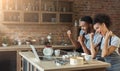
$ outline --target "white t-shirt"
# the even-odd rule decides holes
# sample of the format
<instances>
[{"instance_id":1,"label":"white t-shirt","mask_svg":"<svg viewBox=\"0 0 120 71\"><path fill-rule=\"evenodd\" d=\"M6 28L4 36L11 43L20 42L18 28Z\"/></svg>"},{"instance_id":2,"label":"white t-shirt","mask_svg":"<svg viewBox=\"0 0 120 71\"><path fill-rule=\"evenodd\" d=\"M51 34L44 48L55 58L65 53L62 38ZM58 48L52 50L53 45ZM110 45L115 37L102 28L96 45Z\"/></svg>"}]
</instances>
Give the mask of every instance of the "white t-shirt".
<instances>
[{"instance_id":1,"label":"white t-shirt","mask_svg":"<svg viewBox=\"0 0 120 71\"><path fill-rule=\"evenodd\" d=\"M108 44L108 46L112 46L110 45L117 47L117 49L115 50L118 54L118 49L120 46L120 38L116 36L112 36L109 41ZM101 51L102 50L104 46L105 40L105 38L103 37L101 45L100 49L101 47Z\"/></svg>"}]
</instances>

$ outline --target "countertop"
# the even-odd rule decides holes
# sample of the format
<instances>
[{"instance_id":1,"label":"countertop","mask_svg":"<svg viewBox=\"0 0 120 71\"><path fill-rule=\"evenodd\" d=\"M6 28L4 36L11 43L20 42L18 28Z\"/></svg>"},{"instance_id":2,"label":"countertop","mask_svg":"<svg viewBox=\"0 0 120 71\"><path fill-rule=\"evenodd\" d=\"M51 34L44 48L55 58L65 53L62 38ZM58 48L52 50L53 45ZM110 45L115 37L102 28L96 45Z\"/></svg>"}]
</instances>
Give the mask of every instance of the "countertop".
<instances>
[{"instance_id":1,"label":"countertop","mask_svg":"<svg viewBox=\"0 0 120 71\"><path fill-rule=\"evenodd\" d=\"M13 46L1 47L0 46L0 51L10 51L23 50L30 50L32 49L28 46L30 45L19 45L21 46L15 45L11 45ZM52 45L52 48L55 49L71 49L75 47L72 45ZM36 49L43 49L45 46L46 45L34 45Z\"/></svg>"},{"instance_id":2,"label":"countertop","mask_svg":"<svg viewBox=\"0 0 120 71\"><path fill-rule=\"evenodd\" d=\"M94 60L87 64L72 65L71 65L68 63L67 65L57 66L55 65L54 61L36 61L35 58L34 54L31 52L19 52L20 55L34 66L41 71L63 71L76 70L80 70L91 69L104 68L111 66L110 65L110 64L105 62Z\"/></svg>"}]
</instances>

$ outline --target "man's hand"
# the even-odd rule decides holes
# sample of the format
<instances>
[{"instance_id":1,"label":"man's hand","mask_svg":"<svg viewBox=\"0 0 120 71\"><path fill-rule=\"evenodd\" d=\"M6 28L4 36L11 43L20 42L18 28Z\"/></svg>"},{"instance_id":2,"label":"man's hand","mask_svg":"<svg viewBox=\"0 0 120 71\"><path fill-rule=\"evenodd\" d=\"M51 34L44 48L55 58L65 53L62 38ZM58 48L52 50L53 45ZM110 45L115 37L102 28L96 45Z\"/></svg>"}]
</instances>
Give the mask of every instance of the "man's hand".
<instances>
[{"instance_id":1,"label":"man's hand","mask_svg":"<svg viewBox=\"0 0 120 71\"><path fill-rule=\"evenodd\" d=\"M80 42L81 46L84 42L85 38L83 36L79 36L78 38L78 42Z\"/></svg>"}]
</instances>

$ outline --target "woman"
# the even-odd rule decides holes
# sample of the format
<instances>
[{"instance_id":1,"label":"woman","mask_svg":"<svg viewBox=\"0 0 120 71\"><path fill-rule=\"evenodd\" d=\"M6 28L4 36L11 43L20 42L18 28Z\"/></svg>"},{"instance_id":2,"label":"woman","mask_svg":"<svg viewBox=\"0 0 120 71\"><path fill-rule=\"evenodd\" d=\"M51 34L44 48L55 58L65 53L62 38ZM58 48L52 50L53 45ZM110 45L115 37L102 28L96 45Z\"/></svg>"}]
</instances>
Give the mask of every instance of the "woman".
<instances>
[{"instance_id":1,"label":"woman","mask_svg":"<svg viewBox=\"0 0 120 71\"><path fill-rule=\"evenodd\" d=\"M113 33L113 32L109 30L110 24L111 26L111 21L109 16L105 14L97 14L94 18L94 28L98 34L99 32L103 37L101 41L100 50L102 59L103 57L106 63L107 62L111 64L111 67L107 68L107 71L120 71L120 56L117 52L120 45L120 41L119 37L118 37L114 34ZM92 38L93 34L90 34L90 38L91 52L92 56L95 57L97 52L94 48L93 41L92 43Z\"/></svg>"}]
</instances>

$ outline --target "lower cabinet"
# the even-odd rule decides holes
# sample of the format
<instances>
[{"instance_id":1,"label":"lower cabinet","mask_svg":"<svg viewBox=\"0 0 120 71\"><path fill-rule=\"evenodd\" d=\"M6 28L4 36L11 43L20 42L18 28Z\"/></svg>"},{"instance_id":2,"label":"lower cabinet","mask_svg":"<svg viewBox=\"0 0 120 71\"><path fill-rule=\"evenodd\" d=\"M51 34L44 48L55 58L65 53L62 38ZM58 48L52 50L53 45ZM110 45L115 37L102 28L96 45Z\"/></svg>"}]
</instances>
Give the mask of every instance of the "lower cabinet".
<instances>
[{"instance_id":1,"label":"lower cabinet","mask_svg":"<svg viewBox=\"0 0 120 71\"><path fill-rule=\"evenodd\" d=\"M17 71L16 68L16 51L2 51L4 52L0 52L0 71Z\"/></svg>"},{"instance_id":2,"label":"lower cabinet","mask_svg":"<svg viewBox=\"0 0 120 71\"><path fill-rule=\"evenodd\" d=\"M24 59L22 59L22 65L23 71L40 71L36 68L26 60Z\"/></svg>"}]
</instances>

